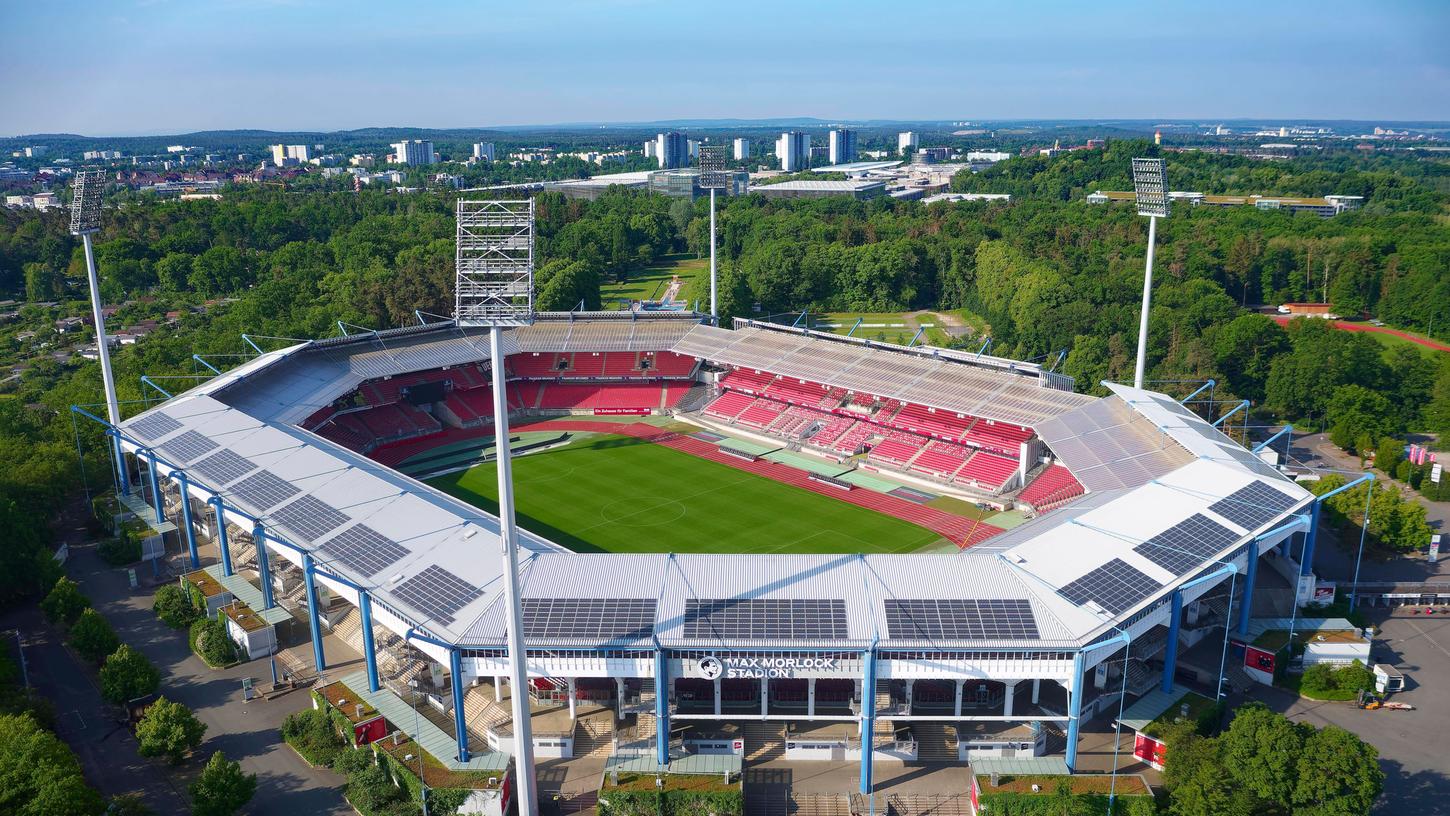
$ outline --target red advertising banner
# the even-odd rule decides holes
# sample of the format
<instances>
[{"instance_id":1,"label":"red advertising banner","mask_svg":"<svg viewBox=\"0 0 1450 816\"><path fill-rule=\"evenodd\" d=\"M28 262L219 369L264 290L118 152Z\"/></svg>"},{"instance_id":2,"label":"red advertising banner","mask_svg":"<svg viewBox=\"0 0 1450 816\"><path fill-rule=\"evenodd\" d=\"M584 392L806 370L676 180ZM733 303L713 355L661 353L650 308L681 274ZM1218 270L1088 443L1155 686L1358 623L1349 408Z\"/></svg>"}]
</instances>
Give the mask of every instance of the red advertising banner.
<instances>
[{"instance_id":1,"label":"red advertising banner","mask_svg":"<svg viewBox=\"0 0 1450 816\"><path fill-rule=\"evenodd\" d=\"M620 415L641 416L646 416L650 414L651 410L647 408L604 407L603 407L598 407L593 409L593 415L600 416Z\"/></svg>"},{"instance_id":2,"label":"red advertising banner","mask_svg":"<svg viewBox=\"0 0 1450 816\"><path fill-rule=\"evenodd\" d=\"M1244 665L1248 668L1255 669L1273 675L1275 668L1275 655L1271 652L1251 646L1245 646L1245 652Z\"/></svg>"},{"instance_id":3,"label":"red advertising banner","mask_svg":"<svg viewBox=\"0 0 1450 816\"><path fill-rule=\"evenodd\" d=\"M970 795L970 802L971 810L974 815L980 813L979 794L979 784L976 776L974 773L971 778Z\"/></svg>"},{"instance_id":4,"label":"red advertising banner","mask_svg":"<svg viewBox=\"0 0 1450 816\"><path fill-rule=\"evenodd\" d=\"M1166 744L1140 733L1135 736L1134 756L1142 760L1159 766L1163 766L1166 756Z\"/></svg>"},{"instance_id":5,"label":"red advertising banner","mask_svg":"<svg viewBox=\"0 0 1450 816\"><path fill-rule=\"evenodd\" d=\"M384 717L378 716L372 719L354 725L355 742L358 746L369 744L386 736L387 731Z\"/></svg>"}]
</instances>

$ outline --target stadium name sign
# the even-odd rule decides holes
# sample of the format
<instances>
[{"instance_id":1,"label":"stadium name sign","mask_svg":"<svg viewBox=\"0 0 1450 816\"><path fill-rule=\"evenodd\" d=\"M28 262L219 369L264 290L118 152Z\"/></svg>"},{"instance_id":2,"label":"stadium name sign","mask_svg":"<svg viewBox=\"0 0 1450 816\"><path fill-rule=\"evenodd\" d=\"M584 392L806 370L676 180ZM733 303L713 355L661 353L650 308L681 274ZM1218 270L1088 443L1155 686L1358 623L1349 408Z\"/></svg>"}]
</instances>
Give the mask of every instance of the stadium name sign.
<instances>
[{"instance_id":1,"label":"stadium name sign","mask_svg":"<svg viewBox=\"0 0 1450 816\"><path fill-rule=\"evenodd\" d=\"M837 670L837 659L822 657L727 657L705 656L698 661L698 671L704 679L731 678L793 678L800 672L832 672Z\"/></svg>"}]
</instances>

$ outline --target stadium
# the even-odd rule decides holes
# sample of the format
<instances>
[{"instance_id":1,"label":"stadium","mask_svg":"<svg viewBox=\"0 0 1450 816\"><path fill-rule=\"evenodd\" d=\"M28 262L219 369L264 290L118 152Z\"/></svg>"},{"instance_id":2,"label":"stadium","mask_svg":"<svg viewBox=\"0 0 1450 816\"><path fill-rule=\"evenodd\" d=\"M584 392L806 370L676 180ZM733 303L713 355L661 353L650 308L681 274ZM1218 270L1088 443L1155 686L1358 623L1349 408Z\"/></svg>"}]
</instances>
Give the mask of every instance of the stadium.
<instances>
[{"instance_id":1,"label":"stadium","mask_svg":"<svg viewBox=\"0 0 1450 816\"><path fill-rule=\"evenodd\" d=\"M281 605L305 600L317 671L325 670L324 630L352 644L366 665L342 680L451 768L507 772L514 748L507 704L507 622L499 525L491 503L492 367L504 366L523 549L519 573L535 754L562 757L600 750L631 770L730 769L765 742L794 759L860 763L860 790L871 791L873 768L884 762L1038 759L1077 769L1080 724L1193 679L1223 683L1230 631L1245 633L1264 568L1301 593L1308 587L1318 508L1311 494L1168 395L1111 383L1105 399L1075 394L1072 380L1036 364L940 348L901 346L740 319L728 330L695 313L553 313L503 333L503 359L491 359L488 331L442 322L292 344L257 356L108 430L124 449L132 504L173 534L198 570L197 535L217 543L220 562L201 571L268 624L285 618ZM1186 667L1178 654L1222 630L1225 657ZM1024 521L1007 529L991 522L1005 508ZM430 718L401 717L422 699Z\"/></svg>"}]
</instances>

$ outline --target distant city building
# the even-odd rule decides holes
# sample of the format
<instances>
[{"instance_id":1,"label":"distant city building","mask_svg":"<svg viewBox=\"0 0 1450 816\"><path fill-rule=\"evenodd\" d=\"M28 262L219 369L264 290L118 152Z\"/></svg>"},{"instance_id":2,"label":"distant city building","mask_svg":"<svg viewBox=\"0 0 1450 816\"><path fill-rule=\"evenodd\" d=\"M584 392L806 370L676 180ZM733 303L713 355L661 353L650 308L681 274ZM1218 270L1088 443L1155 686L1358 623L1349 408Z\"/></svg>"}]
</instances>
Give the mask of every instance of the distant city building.
<instances>
[{"instance_id":1,"label":"distant city building","mask_svg":"<svg viewBox=\"0 0 1450 816\"><path fill-rule=\"evenodd\" d=\"M688 157L692 160L698 157L701 141L692 139L687 141L688 147Z\"/></svg>"},{"instance_id":2,"label":"distant city building","mask_svg":"<svg viewBox=\"0 0 1450 816\"><path fill-rule=\"evenodd\" d=\"M914 150L918 145L918 135L914 132L902 132L898 134L898 153L906 153L909 149Z\"/></svg>"},{"instance_id":3,"label":"distant city building","mask_svg":"<svg viewBox=\"0 0 1450 816\"><path fill-rule=\"evenodd\" d=\"M762 195L767 198L821 198L839 196L847 196L860 200L866 200L886 195L886 182L870 180L846 180L842 181L816 180L793 180L774 184L750 186L750 193Z\"/></svg>"},{"instance_id":4,"label":"distant city building","mask_svg":"<svg viewBox=\"0 0 1450 816\"><path fill-rule=\"evenodd\" d=\"M121 151L111 150L97 150L95 151L85 151L83 154L83 159L89 161L118 159L122 157Z\"/></svg>"},{"instance_id":5,"label":"distant city building","mask_svg":"<svg viewBox=\"0 0 1450 816\"><path fill-rule=\"evenodd\" d=\"M947 147L927 147L919 150L914 156L914 161L921 163L937 163L944 162L950 159L951 155L951 149Z\"/></svg>"},{"instance_id":6,"label":"distant city building","mask_svg":"<svg viewBox=\"0 0 1450 816\"><path fill-rule=\"evenodd\" d=\"M653 158L656 156L657 146L656 140L653 139L643 142L643 155L647 158Z\"/></svg>"},{"instance_id":7,"label":"distant city building","mask_svg":"<svg viewBox=\"0 0 1450 816\"><path fill-rule=\"evenodd\" d=\"M656 138L655 155L660 169L674 169L683 167L688 164L690 152L689 141L684 134L674 131L659 133Z\"/></svg>"},{"instance_id":8,"label":"distant city building","mask_svg":"<svg viewBox=\"0 0 1450 816\"><path fill-rule=\"evenodd\" d=\"M737 161L743 161L749 159L751 143L749 139L743 138L737 138L733 140L733 159Z\"/></svg>"},{"instance_id":9,"label":"distant city building","mask_svg":"<svg viewBox=\"0 0 1450 816\"><path fill-rule=\"evenodd\" d=\"M828 143L828 161L833 165L849 163L855 161L857 156L857 135L855 131L847 129L834 129L829 132Z\"/></svg>"},{"instance_id":10,"label":"distant city building","mask_svg":"<svg viewBox=\"0 0 1450 816\"><path fill-rule=\"evenodd\" d=\"M1097 149L1104 149L1106 146L1106 139L1087 139L1085 143L1086 148L1090 150Z\"/></svg>"},{"instance_id":11,"label":"distant city building","mask_svg":"<svg viewBox=\"0 0 1450 816\"><path fill-rule=\"evenodd\" d=\"M412 166L422 166L434 164L436 160L432 141L426 140L419 140L413 139L392 144L394 151L394 163Z\"/></svg>"},{"instance_id":12,"label":"distant city building","mask_svg":"<svg viewBox=\"0 0 1450 816\"><path fill-rule=\"evenodd\" d=\"M1328 195L1321 197L1297 197L1250 195L1218 195L1187 191L1173 191L1169 193L1170 201L1196 206L1227 207L1252 206L1258 209L1269 210L1285 209L1295 212L1312 212L1324 217L1331 217L1346 211L1359 208L1365 199L1361 196L1345 195ZM1133 191L1099 191L1087 195L1085 199L1088 204L1131 203L1137 201Z\"/></svg>"},{"instance_id":13,"label":"distant city building","mask_svg":"<svg viewBox=\"0 0 1450 816\"><path fill-rule=\"evenodd\" d=\"M775 154L779 161L782 169L787 172L798 172L806 169L809 163L810 151L810 137L806 133L798 131L789 131L782 133L776 142Z\"/></svg>"},{"instance_id":14,"label":"distant city building","mask_svg":"<svg viewBox=\"0 0 1450 816\"><path fill-rule=\"evenodd\" d=\"M472 148L472 158L476 160L493 162L495 153L495 147L494 143L475 143Z\"/></svg>"},{"instance_id":15,"label":"distant city building","mask_svg":"<svg viewBox=\"0 0 1450 816\"><path fill-rule=\"evenodd\" d=\"M372 167L375 163L376 159L373 154L355 154L349 158L349 164L354 167Z\"/></svg>"},{"instance_id":16,"label":"distant city building","mask_svg":"<svg viewBox=\"0 0 1450 816\"><path fill-rule=\"evenodd\" d=\"M172 145L166 147L167 153L184 153L189 149L183 145Z\"/></svg>"},{"instance_id":17,"label":"distant city building","mask_svg":"<svg viewBox=\"0 0 1450 816\"><path fill-rule=\"evenodd\" d=\"M307 145L286 145L278 144L271 146L272 162L278 167L293 166L311 161L311 148Z\"/></svg>"},{"instance_id":18,"label":"distant city building","mask_svg":"<svg viewBox=\"0 0 1450 816\"><path fill-rule=\"evenodd\" d=\"M647 186L650 191L672 197L687 197L692 199L709 193L699 185L699 170L690 168L649 172ZM725 195L744 195L748 188L749 173L743 171L728 172L728 186L721 192Z\"/></svg>"},{"instance_id":19,"label":"distant city building","mask_svg":"<svg viewBox=\"0 0 1450 816\"><path fill-rule=\"evenodd\" d=\"M812 145L809 149L809 166L821 166L829 163L829 148L825 145Z\"/></svg>"},{"instance_id":20,"label":"distant city building","mask_svg":"<svg viewBox=\"0 0 1450 816\"><path fill-rule=\"evenodd\" d=\"M965 160L970 163L994 163L1007 160L1013 155L1006 152L984 151L971 151L966 153Z\"/></svg>"},{"instance_id":21,"label":"distant city building","mask_svg":"<svg viewBox=\"0 0 1450 816\"><path fill-rule=\"evenodd\" d=\"M26 158L36 158L45 155L48 151L48 146L27 146L21 151Z\"/></svg>"}]
</instances>

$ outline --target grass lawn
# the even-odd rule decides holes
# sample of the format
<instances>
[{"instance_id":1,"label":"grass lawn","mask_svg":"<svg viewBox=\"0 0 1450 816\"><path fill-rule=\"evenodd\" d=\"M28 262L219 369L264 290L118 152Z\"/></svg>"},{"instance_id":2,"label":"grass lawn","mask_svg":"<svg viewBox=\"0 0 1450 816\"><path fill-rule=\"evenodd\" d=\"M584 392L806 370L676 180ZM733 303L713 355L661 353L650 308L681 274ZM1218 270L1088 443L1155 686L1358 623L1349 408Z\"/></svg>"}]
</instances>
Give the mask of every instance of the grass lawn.
<instances>
[{"instance_id":1,"label":"grass lawn","mask_svg":"<svg viewBox=\"0 0 1450 816\"><path fill-rule=\"evenodd\" d=\"M667 256L651 266L630 272L625 283L607 283L601 286L601 297L603 309L615 309L620 300L654 300L660 298L674 276L679 275L684 283L679 296L688 302L697 296L692 285L693 279L699 276L708 277L708 257L697 259L686 253ZM704 297L708 297L708 283L706 283Z\"/></svg>"},{"instance_id":2,"label":"grass lawn","mask_svg":"<svg viewBox=\"0 0 1450 816\"><path fill-rule=\"evenodd\" d=\"M894 313L817 313L810 316L811 328L844 335L851 331L858 319L862 322L852 336L906 345L924 324L926 331L919 343L942 347L949 345L951 337L945 329L949 318L941 312L909 313ZM974 328L973 336L983 334L986 321L964 310L950 312L950 317Z\"/></svg>"},{"instance_id":3,"label":"grass lawn","mask_svg":"<svg viewBox=\"0 0 1450 816\"><path fill-rule=\"evenodd\" d=\"M567 446L513 460L518 519L522 527L580 552L648 552L795 553L911 552L939 542L940 537L928 530L891 517L636 438L601 434L583 434ZM496 472L492 462L429 481L433 486L490 512L496 511Z\"/></svg>"}]
</instances>

